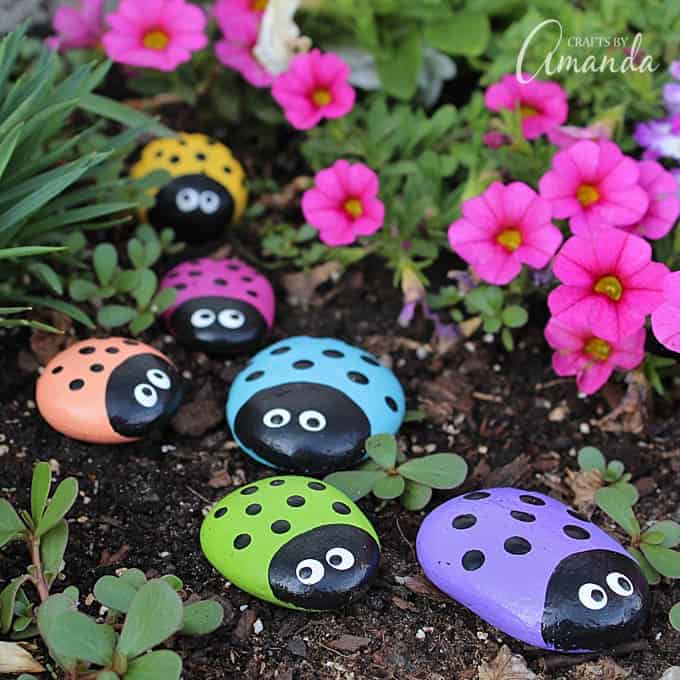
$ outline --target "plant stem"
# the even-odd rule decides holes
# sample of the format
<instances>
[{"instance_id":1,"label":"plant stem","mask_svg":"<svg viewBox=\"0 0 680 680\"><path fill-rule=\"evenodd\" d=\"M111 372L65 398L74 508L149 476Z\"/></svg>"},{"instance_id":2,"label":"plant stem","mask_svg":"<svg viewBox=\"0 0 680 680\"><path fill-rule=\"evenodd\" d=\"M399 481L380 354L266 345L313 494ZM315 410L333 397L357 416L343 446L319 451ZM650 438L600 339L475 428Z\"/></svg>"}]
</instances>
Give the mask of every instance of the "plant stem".
<instances>
[{"instance_id":1,"label":"plant stem","mask_svg":"<svg viewBox=\"0 0 680 680\"><path fill-rule=\"evenodd\" d=\"M34 582L41 598L41 602L45 602L49 596L49 588L45 579L42 567L40 552L40 538L34 535L33 535L30 542L30 548L32 563L35 569L36 574L34 578Z\"/></svg>"}]
</instances>

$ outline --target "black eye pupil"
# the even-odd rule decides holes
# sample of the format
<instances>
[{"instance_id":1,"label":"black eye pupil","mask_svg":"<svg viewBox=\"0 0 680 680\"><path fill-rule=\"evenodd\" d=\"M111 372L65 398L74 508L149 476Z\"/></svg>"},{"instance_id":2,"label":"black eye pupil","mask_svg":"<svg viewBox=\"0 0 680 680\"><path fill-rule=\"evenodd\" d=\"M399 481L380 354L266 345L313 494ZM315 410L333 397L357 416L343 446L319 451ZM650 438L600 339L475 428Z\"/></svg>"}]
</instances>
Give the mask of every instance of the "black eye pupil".
<instances>
[{"instance_id":1,"label":"black eye pupil","mask_svg":"<svg viewBox=\"0 0 680 680\"><path fill-rule=\"evenodd\" d=\"M308 426L312 428L316 428L319 427L320 423L319 419L314 418L309 418L307 422Z\"/></svg>"},{"instance_id":2,"label":"black eye pupil","mask_svg":"<svg viewBox=\"0 0 680 680\"><path fill-rule=\"evenodd\" d=\"M620 577L618 580L619 585L623 590L628 591L632 590L631 584L630 584L626 578Z\"/></svg>"},{"instance_id":3,"label":"black eye pupil","mask_svg":"<svg viewBox=\"0 0 680 680\"><path fill-rule=\"evenodd\" d=\"M304 567L299 571L300 578L305 579L309 578L312 574L312 569L309 567Z\"/></svg>"},{"instance_id":4,"label":"black eye pupil","mask_svg":"<svg viewBox=\"0 0 680 680\"><path fill-rule=\"evenodd\" d=\"M339 565L342 561L342 560L341 556L337 555L332 555L329 560L330 564L334 566L335 566Z\"/></svg>"},{"instance_id":5,"label":"black eye pupil","mask_svg":"<svg viewBox=\"0 0 680 680\"><path fill-rule=\"evenodd\" d=\"M271 421L274 424L280 424L283 422L283 418L282 416L277 414L277 415L272 416Z\"/></svg>"},{"instance_id":6,"label":"black eye pupil","mask_svg":"<svg viewBox=\"0 0 680 680\"><path fill-rule=\"evenodd\" d=\"M152 392L150 388L146 387L144 389L143 387L142 393L146 396L151 396Z\"/></svg>"},{"instance_id":7,"label":"black eye pupil","mask_svg":"<svg viewBox=\"0 0 680 680\"><path fill-rule=\"evenodd\" d=\"M601 602L604 598L604 594L599 590L594 590L592 594L592 599L596 602Z\"/></svg>"}]
</instances>

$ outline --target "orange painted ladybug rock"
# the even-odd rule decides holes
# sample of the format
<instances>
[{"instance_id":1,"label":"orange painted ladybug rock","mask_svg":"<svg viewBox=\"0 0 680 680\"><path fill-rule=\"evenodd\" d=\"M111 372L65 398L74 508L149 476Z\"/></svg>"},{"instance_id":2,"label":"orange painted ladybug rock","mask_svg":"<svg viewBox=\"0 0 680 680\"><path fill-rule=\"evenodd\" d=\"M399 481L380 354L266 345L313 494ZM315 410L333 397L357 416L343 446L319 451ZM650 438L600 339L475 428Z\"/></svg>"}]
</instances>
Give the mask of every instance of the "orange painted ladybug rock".
<instances>
[{"instance_id":1,"label":"orange painted ladybug rock","mask_svg":"<svg viewBox=\"0 0 680 680\"><path fill-rule=\"evenodd\" d=\"M49 362L38 380L36 390L36 402L41 415L56 430L72 438L93 443L112 444L129 442L141 438L167 421L180 404L183 394L182 379L168 358L152 347L135 340L114 337L105 339L89 339L75 344L60 353Z\"/></svg>"}]
</instances>

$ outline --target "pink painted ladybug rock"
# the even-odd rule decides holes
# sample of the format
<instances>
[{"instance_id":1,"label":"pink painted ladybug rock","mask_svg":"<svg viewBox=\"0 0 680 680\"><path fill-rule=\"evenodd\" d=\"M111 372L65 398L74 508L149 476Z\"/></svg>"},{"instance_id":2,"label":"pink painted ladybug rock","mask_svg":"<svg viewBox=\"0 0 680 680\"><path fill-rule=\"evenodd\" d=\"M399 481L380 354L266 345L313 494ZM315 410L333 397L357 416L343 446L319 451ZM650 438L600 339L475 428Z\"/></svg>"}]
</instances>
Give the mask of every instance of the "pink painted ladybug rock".
<instances>
[{"instance_id":1,"label":"pink painted ladybug rock","mask_svg":"<svg viewBox=\"0 0 680 680\"><path fill-rule=\"evenodd\" d=\"M182 379L168 358L154 348L135 340L114 337L114 338L84 340L71 346L54 357L46 366L36 385L36 404L43 418L56 430L72 438L92 443L115 444L137 440L161 426L170 418L180 404L183 394Z\"/></svg>"},{"instance_id":2,"label":"pink painted ladybug rock","mask_svg":"<svg viewBox=\"0 0 680 680\"><path fill-rule=\"evenodd\" d=\"M184 262L169 271L161 282L161 288L175 287L178 292L176 303L164 313L164 319L169 329L180 342L193 349L215 355L228 355L246 351L257 345L269 332L273 324L275 311L275 299L272 287L268 280L254 269L238 259L215 259L204 258Z\"/></svg>"}]
</instances>

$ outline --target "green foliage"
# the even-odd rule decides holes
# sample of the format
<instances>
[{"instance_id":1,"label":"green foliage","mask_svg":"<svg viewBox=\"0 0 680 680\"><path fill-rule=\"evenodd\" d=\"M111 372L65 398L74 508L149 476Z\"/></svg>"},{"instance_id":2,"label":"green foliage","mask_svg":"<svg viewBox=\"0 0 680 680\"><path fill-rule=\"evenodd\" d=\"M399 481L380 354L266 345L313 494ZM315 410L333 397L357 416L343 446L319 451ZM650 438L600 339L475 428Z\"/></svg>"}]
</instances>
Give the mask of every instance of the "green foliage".
<instances>
[{"instance_id":1,"label":"green foliage","mask_svg":"<svg viewBox=\"0 0 680 680\"><path fill-rule=\"evenodd\" d=\"M599 504L599 499L608 495L607 488L613 488L617 490L616 499L620 496L624 497L632 507L640 497L635 486L630 483L631 473L626 473L623 463L617 459L607 462L601 451L595 447L587 446L579 450L577 457L580 469L584 472L597 471L602 482L609 486L596 492L596 500Z\"/></svg>"},{"instance_id":2,"label":"green foliage","mask_svg":"<svg viewBox=\"0 0 680 680\"><path fill-rule=\"evenodd\" d=\"M462 484L467 475L467 463L460 456L450 453L437 453L422 457L408 460L398 448L397 441L393 435L381 434L367 438L365 446L369 460L356 470L331 473L324 480L343 491L354 501L372 492L376 497L385 501L400 498L402 504L406 509L415 511L423 509L431 499L433 489L452 489Z\"/></svg>"}]
</instances>

